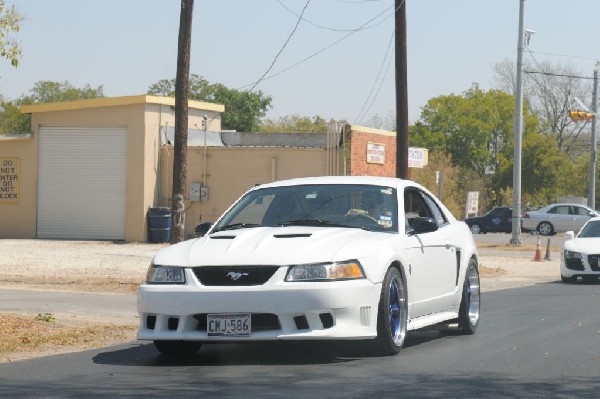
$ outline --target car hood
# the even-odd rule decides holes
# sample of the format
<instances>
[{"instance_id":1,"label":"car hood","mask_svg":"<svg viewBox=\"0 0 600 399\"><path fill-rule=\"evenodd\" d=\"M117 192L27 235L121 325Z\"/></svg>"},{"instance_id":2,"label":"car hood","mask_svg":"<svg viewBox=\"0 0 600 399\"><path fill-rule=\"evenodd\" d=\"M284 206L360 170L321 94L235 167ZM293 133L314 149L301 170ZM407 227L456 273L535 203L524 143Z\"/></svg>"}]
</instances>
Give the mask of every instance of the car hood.
<instances>
[{"instance_id":1,"label":"car hood","mask_svg":"<svg viewBox=\"0 0 600 399\"><path fill-rule=\"evenodd\" d=\"M378 247L382 241L398 236L390 233L369 232L361 229L293 226L291 227L261 227L224 231L200 238L185 241L163 249L156 254L153 264L168 265L189 266L242 264L247 265L298 264L354 259L361 258L376 253Z\"/></svg>"},{"instance_id":2,"label":"car hood","mask_svg":"<svg viewBox=\"0 0 600 399\"><path fill-rule=\"evenodd\" d=\"M600 254L600 238L577 238L565 242L564 247L565 249L577 252L581 252L587 254Z\"/></svg>"}]
</instances>

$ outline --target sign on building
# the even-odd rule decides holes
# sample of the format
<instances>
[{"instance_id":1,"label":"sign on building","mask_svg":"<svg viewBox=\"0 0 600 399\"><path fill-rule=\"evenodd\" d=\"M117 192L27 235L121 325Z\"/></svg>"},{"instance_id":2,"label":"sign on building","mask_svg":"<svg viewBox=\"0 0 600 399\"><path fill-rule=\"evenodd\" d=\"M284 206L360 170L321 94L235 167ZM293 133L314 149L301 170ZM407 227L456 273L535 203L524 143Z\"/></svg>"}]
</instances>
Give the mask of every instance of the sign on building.
<instances>
[{"instance_id":1,"label":"sign on building","mask_svg":"<svg viewBox=\"0 0 600 399\"><path fill-rule=\"evenodd\" d=\"M367 145L367 163L385 164L385 145L380 143L368 142Z\"/></svg>"},{"instance_id":2,"label":"sign on building","mask_svg":"<svg viewBox=\"0 0 600 399\"><path fill-rule=\"evenodd\" d=\"M19 163L19 158L0 158L0 204L15 204L19 202L20 183L19 174L20 176Z\"/></svg>"},{"instance_id":3,"label":"sign on building","mask_svg":"<svg viewBox=\"0 0 600 399\"><path fill-rule=\"evenodd\" d=\"M408 168L422 168L427 165L428 161L428 150L424 148L414 147L409 147L408 152Z\"/></svg>"}]
</instances>

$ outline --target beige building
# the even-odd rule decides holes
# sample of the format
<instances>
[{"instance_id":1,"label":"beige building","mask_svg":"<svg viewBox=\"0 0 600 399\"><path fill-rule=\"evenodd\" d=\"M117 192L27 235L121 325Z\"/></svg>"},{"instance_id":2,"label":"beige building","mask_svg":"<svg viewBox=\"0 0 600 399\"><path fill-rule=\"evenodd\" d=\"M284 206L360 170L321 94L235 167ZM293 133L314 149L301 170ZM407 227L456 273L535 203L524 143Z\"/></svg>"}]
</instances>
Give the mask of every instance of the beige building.
<instances>
[{"instance_id":1,"label":"beige building","mask_svg":"<svg viewBox=\"0 0 600 399\"><path fill-rule=\"evenodd\" d=\"M0 136L0 186L3 190L0 199L0 238L36 238L99 239L145 241L147 235L146 214L149 207L155 206L158 198L158 177L160 138L159 127L174 126L174 99L142 95L23 106L22 112L32 114L32 135ZM201 125L206 114L210 130L220 130L220 116L224 109L222 105L189 101L189 126Z\"/></svg>"}]
</instances>

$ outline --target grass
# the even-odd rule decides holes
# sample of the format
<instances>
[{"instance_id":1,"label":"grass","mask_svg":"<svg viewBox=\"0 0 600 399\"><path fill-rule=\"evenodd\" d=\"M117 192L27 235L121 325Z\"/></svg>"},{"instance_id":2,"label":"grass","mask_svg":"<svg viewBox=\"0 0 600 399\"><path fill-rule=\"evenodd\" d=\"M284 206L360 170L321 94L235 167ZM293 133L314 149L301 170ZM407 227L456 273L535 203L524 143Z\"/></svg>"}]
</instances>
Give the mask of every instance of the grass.
<instances>
[{"instance_id":1,"label":"grass","mask_svg":"<svg viewBox=\"0 0 600 399\"><path fill-rule=\"evenodd\" d=\"M136 328L132 326L120 326L109 324L77 327L69 326L55 319L52 314L47 313L34 316L27 316L11 314L0 314L0 362L10 361L12 357L25 358L34 356L44 352L56 353L65 352L70 348L85 349L97 348L113 343L133 340Z\"/></svg>"}]
</instances>

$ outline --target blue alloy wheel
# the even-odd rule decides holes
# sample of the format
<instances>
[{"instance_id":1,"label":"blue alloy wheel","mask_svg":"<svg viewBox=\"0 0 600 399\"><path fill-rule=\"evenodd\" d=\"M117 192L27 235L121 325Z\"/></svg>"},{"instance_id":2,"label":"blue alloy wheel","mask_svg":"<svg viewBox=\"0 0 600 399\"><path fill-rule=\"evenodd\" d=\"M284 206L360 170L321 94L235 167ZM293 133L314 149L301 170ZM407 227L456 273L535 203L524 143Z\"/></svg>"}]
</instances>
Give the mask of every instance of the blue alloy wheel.
<instances>
[{"instance_id":1,"label":"blue alloy wheel","mask_svg":"<svg viewBox=\"0 0 600 399\"><path fill-rule=\"evenodd\" d=\"M469 262L465 278L463 289L463 295L459 312L459 326L461 329L462 334L472 335L477 329L480 317L480 279L477 267L477 263L475 259L471 259Z\"/></svg>"},{"instance_id":2,"label":"blue alloy wheel","mask_svg":"<svg viewBox=\"0 0 600 399\"><path fill-rule=\"evenodd\" d=\"M391 282L389 290L389 312L390 336L396 345L401 345L404 339L406 327L405 322L403 326L403 320L406 320L403 307L404 307L403 286L402 282L398 276L394 276Z\"/></svg>"},{"instance_id":3,"label":"blue alloy wheel","mask_svg":"<svg viewBox=\"0 0 600 399\"><path fill-rule=\"evenodd\" d=\"M398 269L391 267L386 274L383 283L378 312L377 333L377 337L375 341L375 353L383 355L393 355L399 352L403 345L406 337L408 316L407 297L404 283Z\"/></svg>"}]
</instances>

